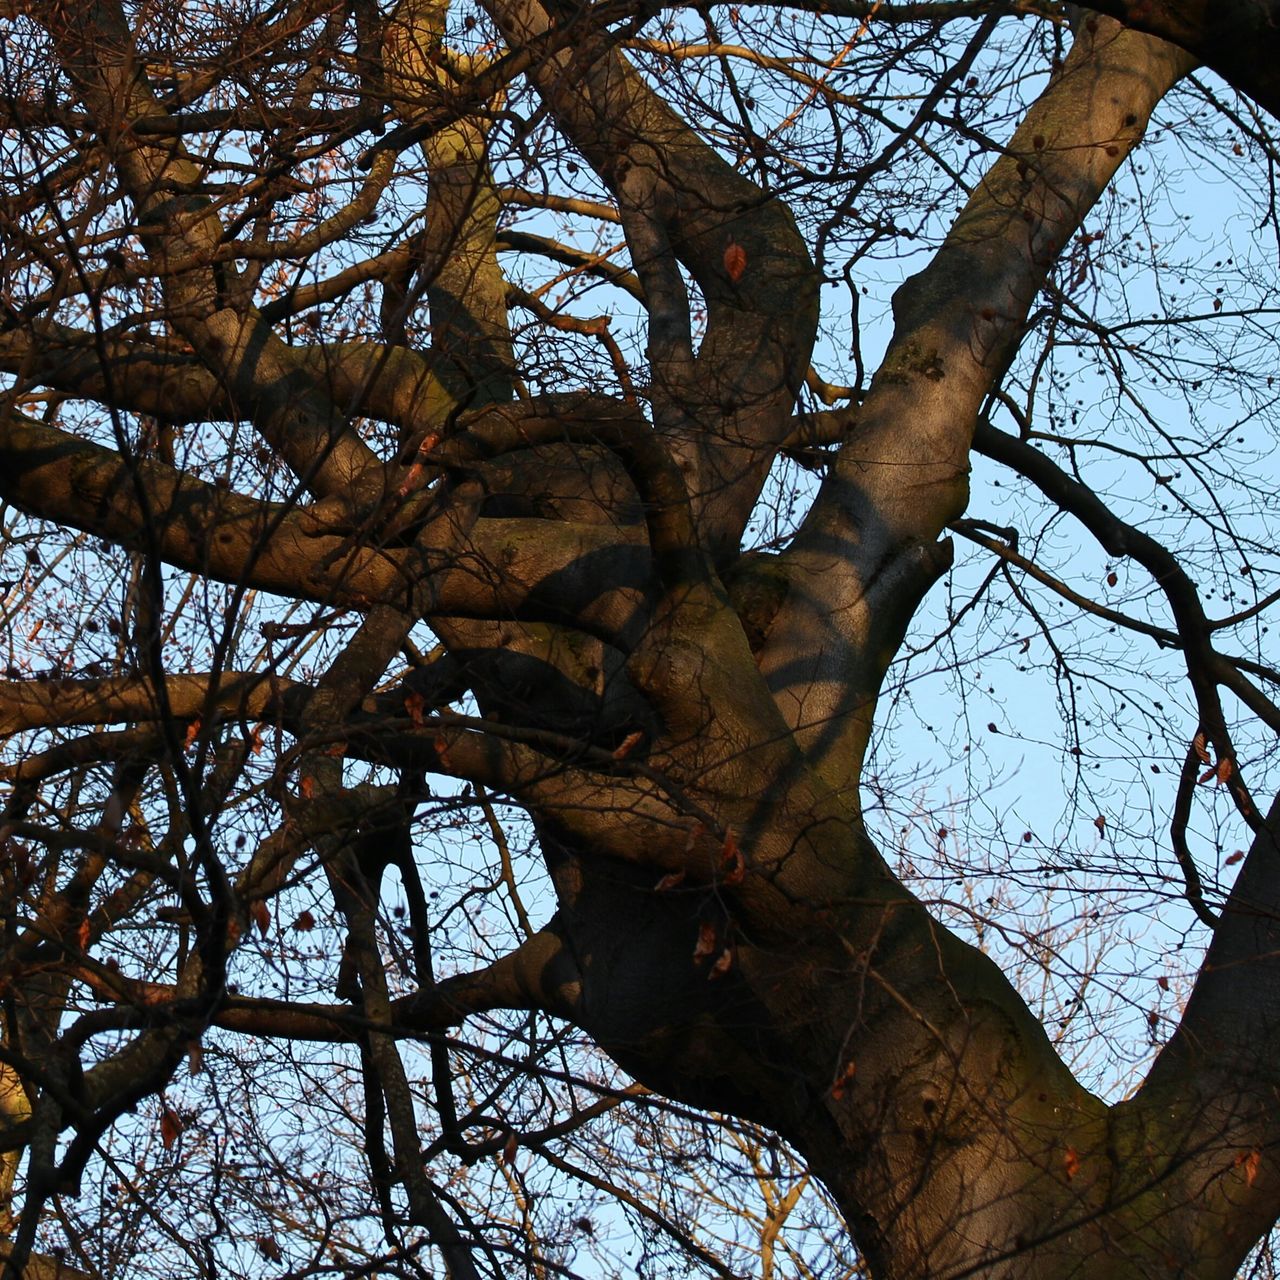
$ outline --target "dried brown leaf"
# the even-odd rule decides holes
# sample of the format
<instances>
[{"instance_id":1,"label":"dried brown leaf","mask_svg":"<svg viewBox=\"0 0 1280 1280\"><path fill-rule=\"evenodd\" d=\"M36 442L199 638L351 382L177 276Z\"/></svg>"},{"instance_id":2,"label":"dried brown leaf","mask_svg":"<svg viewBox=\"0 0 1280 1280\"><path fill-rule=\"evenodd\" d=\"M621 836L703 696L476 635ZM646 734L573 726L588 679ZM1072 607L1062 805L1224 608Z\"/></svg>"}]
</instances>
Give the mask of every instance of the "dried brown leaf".
<instances>
[{"instance_id":1,"label":"dried brown leaf","mask_svg":"<svg viewBox=\"0 0 1280 1280\"><path fill-rule=\"evenodd\" d=\"M167 1150L172 1149L183 1129L183 1124L178 1113L166 1105L162 1110L160 1122L160 1133L163 1146Z\"/></svg>"},{"instance_id":2,"label":"dried brown leaf","mask_svg":"<svg viewBox=\"0 0 1280 1280\"><path fill-rule=\"evenodd\" d=\"M698 938L693 953L693 960L697 962L705 959L715 953L719 945L717 927L713 922L703 921L699 928Z\"/></svg>"},{"instance_id":3,"label":"dried brown leaf","mask_svg":"<svg viewBox=\"0 0 1280 1280\"><path fill-rule=\"evenodd\" d=\"M731 281L735 284L740 281L746 270L747 264L747 256L744 248L736 243L731 241L725 250L723 260L725 270Z\"/></svg>"},{"instance_id":4,"label":"dried brown leaf","mask_svg":"<svg viewBox=\"0 0 1280 1280\"><path fill-rule=\"evenodd\" d=\"M844 1096L856 1073L856 1063L855 1059L850 1059L835 1080L831 1088L832 1097L838 1101Z\"/></svg>"},{"instance_id":5,"label":"dried brown leaf","mask_svg":"<svg viewBox=\"0 0 1280 1280\"><path fill-rule=\"evenodd\" d=\"M269 932L271 921L271 912L265 901L259 899L252 902L249 907L249 913L253 921L257 926L261 935L265 937Z\"/></svg>"}]
</instances>

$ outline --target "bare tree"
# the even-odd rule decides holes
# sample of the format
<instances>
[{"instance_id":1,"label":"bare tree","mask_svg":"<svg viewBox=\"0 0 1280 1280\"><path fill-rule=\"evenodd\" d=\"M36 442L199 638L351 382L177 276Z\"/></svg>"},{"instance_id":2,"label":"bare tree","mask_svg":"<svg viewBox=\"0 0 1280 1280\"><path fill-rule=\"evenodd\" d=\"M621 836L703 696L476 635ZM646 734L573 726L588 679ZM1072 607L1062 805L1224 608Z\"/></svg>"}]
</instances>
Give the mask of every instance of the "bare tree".
<instances>
[{"instance_id":1,"label":"bare tree","mask_svg":"<svg viewBox=\"0 0 1280 1280\"><path fill-rule=\"evenodd\" d=\"M1277 12L1261 0L1061 5L1044 0L781 0L756 8L463 0L8 0L4 12L0 473L5 525L3 996L4 1275L604 1275L1232 1277L1280 1213L1280 800L1272 803L1280 714L1266 628L1276 609L1275 356ZM1183 228L1178 164L1231 187L1213 266ZM1034 749L1065 778L1065 818L1041 794L1006 803L999 772Z\"/></svg>"}]
</instances>

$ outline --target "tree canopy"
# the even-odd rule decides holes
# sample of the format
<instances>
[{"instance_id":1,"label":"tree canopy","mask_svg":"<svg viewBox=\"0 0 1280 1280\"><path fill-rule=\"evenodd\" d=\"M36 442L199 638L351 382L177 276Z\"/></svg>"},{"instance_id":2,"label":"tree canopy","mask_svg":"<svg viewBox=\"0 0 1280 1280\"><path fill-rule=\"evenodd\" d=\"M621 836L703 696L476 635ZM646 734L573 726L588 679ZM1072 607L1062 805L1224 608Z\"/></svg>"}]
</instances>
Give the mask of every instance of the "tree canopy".
<instances>
[{"instance_id":1,"label":"tree canopy","mask_svg":"<svg viewBox=\"0 0 1280 1280\"><path fill-rule=\"evenodd\" d=\"M136 1276L1137 1277L1275 1275L1266 1238L1280 1210L1280 676L1268 630L1280 606L1276 490L1279 10L1273 0L777 0L749 5L550 0L5 0L0 5L0 498L3 502L0 903L0 1251L4 1280Z\"/></svg>"}]
</instances>

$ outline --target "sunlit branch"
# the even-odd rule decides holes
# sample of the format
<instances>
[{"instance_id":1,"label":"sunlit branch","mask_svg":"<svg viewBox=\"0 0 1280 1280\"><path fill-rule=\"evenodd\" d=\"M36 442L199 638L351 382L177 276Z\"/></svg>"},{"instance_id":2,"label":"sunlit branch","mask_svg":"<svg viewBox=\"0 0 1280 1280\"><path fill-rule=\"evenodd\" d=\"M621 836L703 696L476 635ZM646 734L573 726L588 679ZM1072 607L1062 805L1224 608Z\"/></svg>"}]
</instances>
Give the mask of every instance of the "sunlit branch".
<instances>
[{"instance_id":1,"label":"sunlit branch","mask_svg":"<svg viewBox=\"0 0 1280 1280\"><path fill-rule=\"evenodd\" d=\"M1024 320L1058 253L1109 184L1164 93L1190 67L1189 59L1163 43L1095 22L1081 30L1068 58L971 195L936 256L893 295L895 330L885 360L857 414L857 429L847 434L799 534L776 568L790 579L790 591L771 626L760 660L793 724L806 723L800 739L820 751L831 782L853 785L887 654L896 650L912 609L950 558L933 540L962 511L968 496L969 453L977 417L1022 337ZM814 656L797 666L797 652Z\"/></svg>"},{"instance_id":2,"label":"sunlit branch","mask_svg":"<svg viewBox=\"0 0 1280 1280\"><path fill-rule=\"evenodd\" d=\"M601 279L623 290L638 301L644 302L644 293L639 281L633 273L608 261L609 253L587 253L572 246L541 236L517 230L509 229L497 233L498 248L537 254L551 259L571 268L577 273Z\"/></svg>"},{"instance_id":3,"label":"sunlit branch","mask_svg":"<svg viewBox=\"0 0 1280 1280\"><path fill-rule=\"evenodd\" d=\"M135 676L113 676L88 680L7 681L0 684L0 733L11 734L32 728L153 720L161 715L161 705L151 680ZM174 675L167 678L165 704L173 717L195 718L208 706L222 714L257 719L269 715L289 689L300 687L293 682L270 675L226 673L219 676Z\"/></svg>"},{"instance_id":4,"label":"sunlit branch","mask_svg":"<svg viewBox=\"0 0 1280 1280\"><path fill-rule=\"evenodd\" d=\"M503 203L524 207L570 213L615 224L620 223L620 215L613 205L557 193L529 191L511 187L501 187L498 194Z\"/></svg>"}]
</instances>

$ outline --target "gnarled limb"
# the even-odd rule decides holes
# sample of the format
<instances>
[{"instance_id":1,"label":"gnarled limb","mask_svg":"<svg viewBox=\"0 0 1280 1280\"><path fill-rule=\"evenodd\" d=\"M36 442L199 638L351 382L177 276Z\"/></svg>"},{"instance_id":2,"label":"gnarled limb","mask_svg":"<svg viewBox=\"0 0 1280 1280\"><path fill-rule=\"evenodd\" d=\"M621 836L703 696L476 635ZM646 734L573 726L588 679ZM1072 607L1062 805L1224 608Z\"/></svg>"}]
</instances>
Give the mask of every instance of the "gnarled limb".
<instances>
[{"instance_id":1,"label":"gnarled limb","mask_svg":"<svg viewBox=\"0 0 1280 1280\"><path fill-rule=\"evenodd\" d=\"M443 615L573 617L590 629L616 634L632 625L636 598L647 577L649 560L641 529L569 525L540 519L480 520L465 531L455 523L447 504L432 512L432 494L405 493L385 511L384 546L363 537L327 505L302 506L262 501L201 480L152 459L136 460L9 411L0 418L0 494L20 509L128 545L146 528L165 562L231 583L243 583L292 597L357 609L402 598L429 580L431 609ZM419 550L411 551L395 526L418 523Z\"/></svg>"},{"instance_id":2,"label":"gnarled limb","mask_svg":"<svg viewBox=\"0 0 1280 1280\"><path fill-rule=\"evenodd\" d=\"M731 557L778 446L786 435L792 406L807 368L816 320L816 283L807 251L787 210L733 170L657 97L600 34L585 25L574 48L550 57L532 71L532 79L556 118L614 195L647 305L654 421L682 467L705 545L720 562ZM493 13L513 47L541 39L575 20L534 0L494 4ZM678 265L687 267L708 303L707 328L694 358L688 301Z\"/></svg>"}]
</instances>

